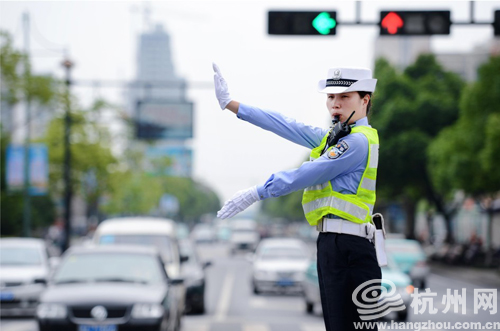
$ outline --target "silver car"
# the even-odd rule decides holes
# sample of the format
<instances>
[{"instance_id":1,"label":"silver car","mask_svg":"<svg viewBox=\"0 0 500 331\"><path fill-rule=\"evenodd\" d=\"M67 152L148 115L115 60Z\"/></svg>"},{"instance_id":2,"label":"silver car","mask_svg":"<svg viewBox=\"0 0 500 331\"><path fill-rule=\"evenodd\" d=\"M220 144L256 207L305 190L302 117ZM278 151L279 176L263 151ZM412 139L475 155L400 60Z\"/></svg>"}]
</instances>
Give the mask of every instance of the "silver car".
<instances>
[{"instance_id":1,"label":"silver car","mask_svg":"<svg viewBox=\"0 0 500 331\"><path fill-rule=\"evenodd\" d=\"M0 242L0 314L3 316L24 316L35 315L36 309L41 292L46 288L47 281L50 271L49 258L44 240L32 238L2 238Z\"/></svg>"},{"instance_id":2,"label":"silver car","mask_svg":"<svg viewBox=\"0 0 500 331\"><path fill-rule=\"evenodd\" d=\"M286 238L270 238L262 240L257 249L255 254L252 258L253 262L252 281L253 290L255 294L262 292L302 292L302 283L306 269L307 269L310 256L310 251L306 244L302 241L298 239Z\"/></svg>"}]
</instances>

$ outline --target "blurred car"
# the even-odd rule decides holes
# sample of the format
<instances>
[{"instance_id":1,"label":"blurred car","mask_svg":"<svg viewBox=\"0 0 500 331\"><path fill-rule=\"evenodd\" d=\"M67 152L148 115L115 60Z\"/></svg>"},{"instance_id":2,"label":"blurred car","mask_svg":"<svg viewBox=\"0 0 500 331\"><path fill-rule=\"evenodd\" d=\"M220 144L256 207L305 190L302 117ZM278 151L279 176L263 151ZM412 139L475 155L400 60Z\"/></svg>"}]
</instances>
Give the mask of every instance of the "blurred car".
<instances>
[{"instance_id":1,"label":"blurred car","mask_svg":"<svg viewBox=\"0 0 500 331\"><path fill-rule=\"evenodd\" d=\"M406 310L397 312L398 319L403 320L407 320L407 311L411 302L411 293L413 293L413 288L410 277L401 271L390 255L388 255L388 265L381 268L382 274L382 278L393 282L396 287L396 293L400 294L403 301L406 307ZM317 268L317 263L316 254L314 254L310 261L306 271L303 283L303 288L306 313L313 313L316 306L321 307L321 302L318 277ZM388 282L382 282L383 286L387 288L388 292L392 289Z\"/></svg>"},{"instance_id":2,"label":"blurred car","mask_svg":"<svg viewBox=\"0 0 500 331\"><path fill-rule=\"evenodd\" d=\"M298 237L306 242L316 242L319 233L316 228L315 226L311 226L308 224L300 224L297 229L297 235Z\"/></svg>"},{"instance_id":3,"label":"blurred car","mask_svg":"<svg viewBox=\"0 0 500 331\"><path fill-rule=\"evenodd\" d=\"M409 275L416 287L425 288L426 286L426 280L430 272L430 269L427 263L427 257L422 247L418 241L406 239L387 239L385 242L387 252L391 254L394 260L402 271Z\"/></svg>"},{"instance_id":4,"label":"blurred car","mask_svg":"<svg viewBox=\"0 0 500 331\"><path fill-rule=\"evenodd\" d=\"M227 242L230 240L231 234L231 229L227 220L220 220L216 223L215 228L217 239L220 242Z\"/></svg>"},{"instance_id":5,"label":"blurred car","mask_svg":"<svg viewBox=\"0 0 500 331\"><path fill-rule=\"evenodd\" d=\"M51 269L47 247L44 241L40 239L30 238L4 238L0 240L0 316L34 316L40 295L46 286Z\"/></svg>"},{"instance_id":6,"label":"blurred car","mask_svg":"<svg viewBox=\"0 0 500 331\"><path fill-rule=\"evenodd\" d=\"M181 240L189 238L189 226L184 223L176 223L176 236L178 240Z\"/></svg>"},{"instance_id":7,"label":"blurred car","mask_svg":"<svg viewBox=\"0 0 500 331\"><path fill-rule=\"evenodd\" d=\"M203 314L205 311L205 290L206 280L205 269L212 264L209 262L202 263L199 259L198 255L194 246L189 240L183 240L179 242L182 256L184 256L188 259L182 265L181 271L183 280L186 287L185 308L185 313L192 314Z\"/></svg>"},{"instance_id":8,"label":"blurred car","mask_svg":"<svg viewBox=\"0 0 500 331\"><path fill-rule=\"evenodd\" d=\"M196 224L192 230L191 235L191 239L196 243L213 243L217 241L217 239L215 231L212 225L199 223L200 224Z\"/></svg>"},{"instance_id":9,"label":"blurred car","mask_svg":"<svg viewBox=\"0 0 500 331\"><path fill-rule=\"evenodd\" d=\"M267 238L260 242L253 257L252 284L253 292L257 294L264 292L302 292L302 283L308 264L310 257L310 251L306 244L301 240L292 238Z\"/></svg>"},{"instance_id":10,"label":"blurred car","mask_svg":"<svg viewBox=\"0 0 500 331\"><path fill-rule=\"evenodd\" d=\"M160 331L179 331L183 309L183 303L177 300L171 289L182 283L182 279L168 278L161 258L156 249L149 247L127 246L104 246L72 247L65 253L62 261L41 298L36 313L36 317L40 331L56 331L60 330L71 331L116 331L121 330Z\"/></svg>"},{"instance_id":11,"label":"blurred car","mask_svg":"<svg viewBox=\"0 0 500 331\"><path fill-rule=\"evenodd\" d=\"M93 239L93 243L97 245L108 245L117 244L154 246L158 249L164 261L168 275L173 278L179 278L181 266L181 259L177 240L176 223L169 219L145 217L132 217L128 218L118 218L106 220L100 223L95 232Z\"/></svg>"},{"instance_id":12,"label":"blurred car","mask_svg":"<svg viewBox=\"0 0 500 331\"><path fill-rule=\"evenodd\" d=\"M248 219L241 219L237 220L233 220L230 224L231 228L231 235L229 241L231 254L235 254L239 251L251 251L253 252L256 248L260 240L260 236L257 230L257 225L255 221Z\"/></svg>"}]
</instances>

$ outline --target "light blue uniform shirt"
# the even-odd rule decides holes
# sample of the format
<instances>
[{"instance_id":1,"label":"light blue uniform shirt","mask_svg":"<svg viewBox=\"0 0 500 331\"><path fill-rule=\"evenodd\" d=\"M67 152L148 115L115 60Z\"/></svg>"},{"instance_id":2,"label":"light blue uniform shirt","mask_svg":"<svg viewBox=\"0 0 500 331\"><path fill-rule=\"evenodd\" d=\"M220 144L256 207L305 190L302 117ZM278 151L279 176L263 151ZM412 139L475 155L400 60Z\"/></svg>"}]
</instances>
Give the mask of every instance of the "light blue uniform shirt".
<instances>
[{"instance_id":1,"label":"light blue uniform shirt","mask_svg":"<svg viewBox=\"0 0 500 331\"><path fill-rule=\"evenodd\" d=\"M299 168L278 172L271 175L264 185L256 186L261 200L271 197L279 197L314 185L323 184L330 180L334 191L345 194L356 194L361 179L366 166L368 155L368 141L365 135L361 133L352 133L338 141L345 141L349 147L341 156L335 159L329 158L326 153L314 161L304 162ZM306 125L273 111L263 110L256 107L240 104L237 117L278 135L299 145L312 149L320 145L322 139L330 130ZM370 126L366 117L356 121L355 126Z\"/></svg>"}]
</instances>

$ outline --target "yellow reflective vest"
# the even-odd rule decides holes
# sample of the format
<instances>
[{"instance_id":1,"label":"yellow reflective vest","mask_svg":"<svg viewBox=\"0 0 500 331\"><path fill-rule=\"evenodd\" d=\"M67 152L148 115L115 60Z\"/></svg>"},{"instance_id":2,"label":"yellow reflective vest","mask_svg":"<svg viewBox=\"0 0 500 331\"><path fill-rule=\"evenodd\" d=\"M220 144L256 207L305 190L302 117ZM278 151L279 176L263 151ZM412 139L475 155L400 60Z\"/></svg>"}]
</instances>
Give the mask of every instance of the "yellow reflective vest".
<instances>
[{"instance_id":1,"label":"yellow reflective vest","mask_svg":"<svg viewBox=\"0 0 500 331\"><path fill-rule=\"evenodd\" d=\"M333 191L332 186L330 181L323 184L312 186L305 189L303 196L302 203L306 219L310 225L315 225L326 215L331 214L356 223L361 223L370 222L372 213L376 198L376 175L378 162L379 142L377 130L367 126L357 126L352 129L351 133L363 133L367 138L369 143L367 164L358 187L356 194L343 194ZM312 160L319 158L321 151L325 148L328 133L322 140L320 145L311 151L310 158Z\"/></svg>"}]
</instances>

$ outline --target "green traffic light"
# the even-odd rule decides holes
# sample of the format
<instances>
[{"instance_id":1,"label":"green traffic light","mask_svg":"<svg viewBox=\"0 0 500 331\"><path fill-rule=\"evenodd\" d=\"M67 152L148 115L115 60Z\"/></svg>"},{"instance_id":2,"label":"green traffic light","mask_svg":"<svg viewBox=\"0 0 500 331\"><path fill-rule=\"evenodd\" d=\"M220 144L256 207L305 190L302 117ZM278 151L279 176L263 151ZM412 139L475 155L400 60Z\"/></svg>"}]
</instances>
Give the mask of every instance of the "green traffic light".
<instances>
[{"instance_id":1,"label":"green traffic light","mask_svg":"<svg viewBox=\"0 0 500 331\"><path fill-rule=\"evenodd\" d=\"M329 34L331 29L335 28L336 24L336 23L335 19L331 18L328 12L322 12L313 20L312 24L313 26L319 33L324 35Z\"/></svg>"}]
</instances>

